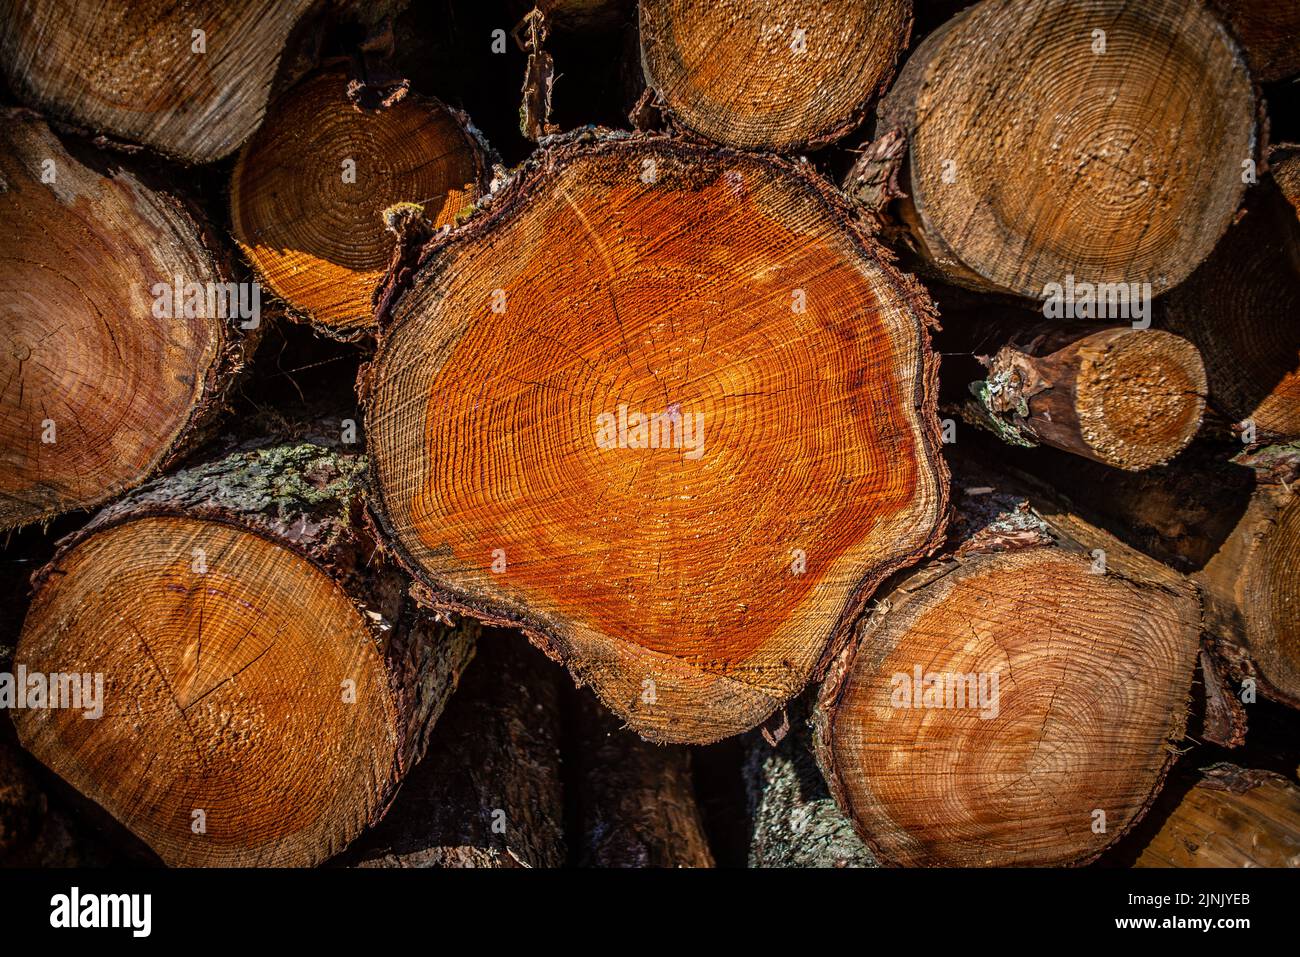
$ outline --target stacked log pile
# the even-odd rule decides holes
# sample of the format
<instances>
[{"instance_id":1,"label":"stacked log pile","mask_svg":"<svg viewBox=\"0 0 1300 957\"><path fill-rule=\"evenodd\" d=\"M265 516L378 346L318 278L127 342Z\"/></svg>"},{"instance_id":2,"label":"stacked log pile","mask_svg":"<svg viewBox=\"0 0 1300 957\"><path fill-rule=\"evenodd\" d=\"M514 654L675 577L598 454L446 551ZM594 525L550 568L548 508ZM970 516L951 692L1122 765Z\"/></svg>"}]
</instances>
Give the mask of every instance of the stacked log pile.
<instances>
[{"instance_id":1,"label":"stacked log pile","mask_svg":"<svg viewBox=\"0 0 1300 957\"><path fill-rule=\"evenodd\" d=\"M0 595L0 863L204 866L491 867L1300 866L1300 504L1300 113L1300 6L1204 0L981 0L972 4L679 0L557 0L479 4L279 0L160 3L0 0Z\"/></svg>"}]
</instances>

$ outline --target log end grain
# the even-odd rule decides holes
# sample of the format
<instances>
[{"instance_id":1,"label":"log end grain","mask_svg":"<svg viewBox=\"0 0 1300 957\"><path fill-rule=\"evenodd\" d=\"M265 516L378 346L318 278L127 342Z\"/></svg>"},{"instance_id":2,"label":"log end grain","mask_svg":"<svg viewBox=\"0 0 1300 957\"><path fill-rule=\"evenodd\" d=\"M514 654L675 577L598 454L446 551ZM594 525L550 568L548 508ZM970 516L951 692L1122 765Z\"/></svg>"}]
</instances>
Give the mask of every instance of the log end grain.
<instances>
[{"instance_id":1,"label":"log end grain","mask_svg":"<svg viewBox=\"0 0 1300 957\"><path fill-rule=\"evenodd\" d=\"M869 4L843 0L811 5L791 0L771 0L734 6L696 0L644 0L639 4L642 59L647 84L658 93L668 110L688 128L718 142L737 147L782 150L823 145L853 130L892 76L899 57L907 45L912 23L912 0L882 0Z\"/></svg>"},{"instance_id":2,"label":"log end grain","mask_svg":"<svg viewBox=\"0 0 1300 957\"><path fill-rule=\"evenodd\" d=\"M193 164L214 161L234 151L260 124L285 44L296 25L313 4L313 0L180 0L117 0L89 5L75 0L5 0L0 5L0 61L14 91L27 102L85 128L146 145Z\"/></svg>"},{"instance_id":3,"label":"log end grain","mask_svg":"<svg viewBox=\"0 0 1300 957\"><path fill-rule=\"evenodd\" d=\"M1273 83L1300 73L1300 3L1289 0L1211 0L1211 7L1218 10L1243 46L1253 74L1262 83Z\"/></svg>"},{"instance_id":4,"label":"log end grain","mask_svg":"<svg viewBox=\"0 0 1300 957\"><path fill-rule=\"evenodd\" d=\"M438 626L403 601L400 575L370 565L372 550L360 541L355 487L361 461L310 444L237 455L152 483L111 507L68 540L35 580L36 591L15 655L15 670L47 677L47 701L14 712L22 746L147 843L168 865L312 865L328 859L385 812L468 658L476 630ZM53 675L70 676L55 707Z\"/></svg>"},{"instance_id":5,"label":"log end grain","mask_svg":"<svg viewBox=\"0 0 1300 957\"><path fill-rule=\"evenodd\" d=\"M1195 597L1097 572L1087 558L1055 548L1032 547L969 556L955 565L923 572L891 594L864 625L862 643L824 687L817 714L818 756L837 799L882 861L902 865L995 866L1082 863L1095 857L1145 811L1183 733L1200 616Z\"/></svg>"},{"instance_id":6,"label":"log end grain","mask_svg":"<svg viewBox=\"0 0 1300 957\"><path fill-rule=\"evenodd\" d=\"M1254 85L1238 45L1214 15L1200 4L1161 0L1136 6L1117 0L1079 5L1068 0L987 0L971 7L930 35L910 58L880 110L879 131L901 131L908 144L905 218L923 252L938 270L960 285L1036 298L1068 276L1094 283L1149 283L1154 295L1175 286L1209 253L1232 220L1244 193L1242 163L1258 161L1261 146Z\"/></svg>"},{"instance_id":7,"label":"log end grain","mask_svg":"<svg viewBox=\"0 0 1300 957\"><path fill-rule=\"evenodd\" d=\"M210 420L252 340L236 327L237 319L207 313L186 315L172 293L175 282L202 284L206 292L229 278L213 246L187 209L169 195L152 190L125 168L104 171L82 164L35 114L9 109L0 118L0 217L5 222L0 254L0 529L36 521L63 511L95 505L138 484L180 450Z\"/></svg>"},{"instance_id":8,"label":"log end grain","mask_svg":"<svg viewBox=\"0 0 1300 957\"><path fill-rule=\"evenodd\" d=\"M398 203L413 204L430 228L450 223L479 197L487 170L487 156L464 118L433 99L408 96L385 108L367 112L353 105L347 94L348 78L342 73L322 73L301 83L273 104L265 124L241 152L231 182L231 209L234 235L244 253L271 290L288 305L291 315L304 317L336 335L351 336L366 330L373 321L373 293L389 266L394 238L385 228L384 211Z\"/></svg>"},{"instance_id":9,"label":"log end grain","mask_svg":"<svg viewBox=\"0 0 1300 957\"><path fill-rule=\"evenodd\" d=\"M635 137L556 146L508 195L428 254L369 367L367 429L372 447L377 516L434 602L523 629L644 737L703 744L752 728L804 685L873 583L931 545L944 512L946 473L939 458L925 296L849 226L831 192L790 164L651 138Z\"/></svg>"}]
</instances>

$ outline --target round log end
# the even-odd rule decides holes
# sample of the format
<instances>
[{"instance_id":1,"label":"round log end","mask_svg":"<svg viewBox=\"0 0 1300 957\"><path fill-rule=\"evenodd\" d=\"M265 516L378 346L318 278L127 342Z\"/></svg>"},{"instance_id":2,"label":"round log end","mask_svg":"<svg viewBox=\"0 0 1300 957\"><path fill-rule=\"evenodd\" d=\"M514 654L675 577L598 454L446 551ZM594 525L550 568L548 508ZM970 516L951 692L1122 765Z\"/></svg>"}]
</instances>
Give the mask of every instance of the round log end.
<instances>
[{"instance_id":1,"label":"round log end","mask_svg":"<svg viewBox=\"0 0 1300 957\"><path fill-rule=\"evenodd\" d=\"M239 336L228 319L204 314L186 316L172 289L177 281L224 289L225 273L197 225L177 200L152 190L123 168L106 175L81 163L34 113L0 110L0 268L0 529L37 521L63 511L93 506L136 485L162 464L212 408L238 362Z\"/></svg>"},{"instance_id":2,"label":"round log end","mask_svg":"<svg viewBox=\"0 0 1300 957\"><path fill-rule=\"evenodd\" d=\"M435 100L410 96L377 111L362 111L349 101L346 75L326 72L302 82L274 104L264 125L241 152L232 176L231 209L235 240L266 283L297 314L341 335L356 334L373 322L372 295L390 263L395 238L385 227L383 211L402 202L418 205L427 224L435 227L447 224L477 199L487 166L482 148L457 115Z\"/></svg>"},{"instance_id":3,"label":"round log end","mask_svg":"<svg viewBox=\"0 0 1300 957\"><path fill-rule=\"evenodd\" d=\"M1189 341L1170 333L1156 330L1129 330L1092 337L1096 343L1083 343L1075 386L1075 405L1082 438L1094 458L1116 467L1137 472L1167 462L1188 445L1200 427L1207 389L1206 373L1199 352Z\"/></svg>"},{"instance_id":4,"label":"round log end","mask_svg":"<svg viewBox=\"0 0 1300 957\"><path fill-rule=\"evenodd\" d=\"M839 678L824 686L818 720L818 754L839 802L881 859L901 866L1034 866L1082 863L1095 857L1143 813L1163 777L1183 725L1200 620L1193 599L1093 571L1087 559L1044 547L977 556L915 590L910 583L865 626L861 645Z\"/></svg>"},{"instance_id":5,"label":"round log end","mask_svg":"<svg viewBox=\"0 0 1300 957\"><path fill-rule=\"evenodd\" d=\"M395 787L403 731L373 626L338 584L307 559L257 534L221 522L150 515L93 533L67 552L38 590L17 650L14 666L30 674L80 676L81 707L30 707L13 712L21 743L40 760L142 838L171 866L316 865L339 851L385 809ZM96 715L84 693L101 680Z\"/></svg>"},{"instance_id":6,"label":"round log end","mask_svg":"<svg viewBox=\"0 0 1300 957\"><path fill-rule=\"evenodd\" d=\"M645 0L639 5L642 61L648 84L659 93L668 109L687 127L718 142L737 147L782 150L822 145L850 132L888 82L911 33L912 0L879 0L870 4L847 0L812 5L791 0L729 5L703 0Z\"/></svg>"},{"instance_id":7,"label":"round log end","mask_svg":"<svg viewBox=\"0 0 1300 957\"><path fill-rule=\"evenodd\" d=\"M1149 283L1155 295L1178 284L1208 255L1231 221L1244 195L1243 163L1258 161L1260 135L1253 82L1237 43L1203 4L1161 0L1136 5L1117 0L1081 4L1066 0L985 0L937 31L914 53L882 108L882 125L901 129L908 139L911 213L920 244L935 265L959 283L1036 298L1071 275L1093 283Z\"/></svg>"},{"instance_id":8,"label":"round log end","mask_svg":"<svg viewBox=\"0 0 1300 957\"><path fill-rule=\"evenodd\" d=\"M642 735L656 740L704 743L752 728L802 687L871 586L932 543L945 508L946 473L939 458L925 296L853 230L831 191L790 164L650 138L569 143L548 152L525 181L431 254L396 310L370 371L367 423L380 519L436 601L524 629Z\"/></svg>"},{"instance_id":9,"label":"round log end","mask_svg":"<svg viewBox=\"0 0 1300 957\"><path fill-rule=\"evenodd\" d=\"M14 91L23 101L86 129L148 146L189 163L205 163L224 158L240 146L260 124L287 42L298 23L313 6L313 0L111 0L88 4L78 0L0 0L0 66Z\"/></svg>"}]
</instances>

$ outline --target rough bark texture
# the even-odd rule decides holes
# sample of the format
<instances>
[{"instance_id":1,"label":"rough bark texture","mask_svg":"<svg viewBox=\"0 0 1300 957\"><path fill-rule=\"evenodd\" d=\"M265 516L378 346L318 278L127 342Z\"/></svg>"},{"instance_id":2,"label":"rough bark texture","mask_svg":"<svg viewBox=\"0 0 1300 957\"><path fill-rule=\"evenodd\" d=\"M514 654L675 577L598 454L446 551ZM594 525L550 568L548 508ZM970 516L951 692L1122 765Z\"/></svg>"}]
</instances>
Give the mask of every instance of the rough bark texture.
<instances>
[{"instance_id":1,"label":"rough bark texture","mask_svg":"<svg viewBox=\"0 0 1300 957\"><path fill-rule=\"evenodd\" d=\"M5 0L0 5L0 61L13 91L32 105L92 131L148 146L188 162L201 163L222 158L235 150L260 124L287 39L315 0L180 0L108 0L94 4L71 0Z\"/></svg>"},{"instance_id":2,"label":"rough bark texture","mask_svg":"<svg viewBox=\"0 0 1300 957\"><path fill-rule=\"evenodd\" d=\"M1266 696L1300 709L1300 499L1293 484L1300 478L1300 447L1294 445L1263 450L1253 458L1262 465L1256 471L1256 489L1231 531L1206 564L1192 576L1202 586L1206 600L1207 624L1216 638L1214 648L1235 680L1254 679ZM1267 470L1267 459L1287 459L1286 471L1271 475Z\"/></svg>"},{"instance_id":3,"label":"rough bark texture","mask_svg":"<svg viewBox=\"0 0 1300 957\"><path fill-rule=\"evenodd\" d=\"M946 488L933 409L935 364L925 331L931 315L924 294L857 231L846 207L807 167L654 137L585 135L550 143L511 187L494 195L485 213L425 248L408 292L399 296L363 382L379 522L428 591L425 601L521 628L644 737L664 742L708 743L753 727L806 684L883 575L927 551L938 537Z\"/></svg>"},{"instance_id":4,"label":"rough bark texture","mask_svg":"<svg viewBox=\"0 0 1300 957\"><path fill-rule=\"evenodd\" d=\"M813 755L807 703L802 698L791 707L789 732L774 746L762 733L752 732L746 736L746 755L743 770L746 785L750 832L747 862L748 867L797 868L872 868L880 865L831 795Z\"/></svg>"},{"instance_id":5,"label":"rough bark texture","mask_svg":"<svg viewBox=\"0 0 1300 957\"><path fill-rule=\"evenodd\" d=\"M589 690L570 691L570 712L573 731L570 781L574 790L576 833L574 837L576 863L584 867L674 867L707 868L714 864L693 790L690 753L685 747L652 745L628 730L601 705Z\"/></svg>"},{"instance_id":6,"label":"rough bark texture","mask_svg":"<svg viewBox=\"0 0 1300 957\"><path fill-rule=\"evenodd\" d=\"M563 788L560 765L560 670L515 635L489 632L480 640L478 654L434 733L425 759L412 773L387 819L344 855L339 863L362 867L557 867L565 864L566 844L563 828Z\"/></svg>"},{"instance_id":7,"label":"rough bark texture","mask_svg":"<svg viewBox=\"0 0 1300 957\"><path fill-rule=\"evenodd\" d=\"M786 150L822 146L847 134L863 120L867 110L887 85L908 42L912 23L912 0L881 0L868 4L850 0L839 0L813 5L793 0L764 0L743 4L725 4L700 0L641 0L639 7L642 62L648 86L655 91L665 108L688 129L732 147Z\"/></svg>"},{"instance_id":8,"label":"rough bark texture","mask_svg":"<svg viewBox=\"0 0 1300 957\"><path fill-rule=\"evenodd\" d=\"M221 252L187 205L149 186L137 174L70 141L65 145L38 116L22 110L0 110L0 273L0 530L44 519L63 511L93 506L124 492L177 458L208 430L259 332L207 292L231 278ZM173 301L177 279L203 285L203 306L186 316L185 299Z\"/></svg>"},{"instance_id":9,"label":"rough bark texture","mask_svg":"<svg viewBox=\"0 0 1300 957\"><path fill-rule=\"evenodd\" d=\"M1217 868L1248 867L1300 867L1300 786L1278 774L1218 764L1198 772L1190 788L1182 781L1172 783L1153 814L1165 817L1157 832L1146 841L1134 865L1138 867Z\"/></svg>"},{"instance_id":10,"label":"rough bark texture","mask_svg":"<svg viewBox=\"0 0 1300 957\"><path fill-rule=\"evenodd\" d=\"M1178 284L1211 250L1231 221L1245 189L1240 179L1226 173L1259 156L1261 146L1255 92L1243 56L1228 32L1202 5L1166 0L1134 5L1122 0L983 0L932 32L912 54L878 112L877 144L901 139L898 213L916 249L933 270L968 288L1040 298L1049 283L1065 283L1068 276L1091 283L1148 283L1155 295ZM878 150L867 150L863 162L879 166ZM850 190L860 187L860 169L849 176Z\"/></svg>"},{"instance_id":11,"label":"rough bark texture","mask_svg":"<svg viewBox=\"0 0 1300 957\"><path fill-rule=\"evenodd\" d=\"M816 753L832 792L881 862L927 866L1059 865L1088 863L1141 818L1158 790L1184 732L1188 699L1199 643L1200 611L1195 589L1179 576L1039 497L996 491L977 470L959 471L964 490L950 548L942 557L898 577L879 593L853 644L830 669L814 715ZM957 694L956 674L973 683Z\"/></svg>"},{"instance_id":12,"label":"rough bark texture","mask_svg":"<svg viewBox=\"0 0 1300 957\"><path fill-rule=\"evenodd\" d=\"M15 724L24 747L142 838L169 864L315 864L331 856L384 814L405 774L424 751L428 733L473 650L477 626L444 627L416 607L406 594L407 579L381 556L365 525L358 481L365 460L320 440L241 452L158 480L104 510L82 530L64 540L53 561L34 577L35 595L14 660L29 673L102 674L101 717L87 721L79 711L48 708L15 711Z\"/></svg>"},{"instance_id":13,"label":"rough bark texture","mask_svg":"<svg viewBox=\"0 0 1300 957\"><path fill-rule=\"evenodd\" d=\"M354 102L346 72L324 72L302 82L275 102L263 127L241 152L231 180L231 213L236 241L264 281L289 307L290 315L310 321L331 335L351 338L371 330L375 291L390 262L394 238L385 225L384 211L399 204L410 207L431 230L452 222L486 189L490 154L466 116L433 99L406 93L390 105L369 109Z\"/></svg>"},{"instance_id":14,"label":"rough bark texture","mask_svg":"<svg viewBox=\"0 0 1300 957\"><path fill-rule=\"evenodd\" d=\"M1158 330L1064 326L1057 324L1026 329L987 359L987 378L971 385L978 420L1014 444L1046 444L1126 470L1138 471L1166 462L1189 444L1201 425L1207 387L1204 366L1195 347L1180 337Z\"/></svg>"}]
</instances>

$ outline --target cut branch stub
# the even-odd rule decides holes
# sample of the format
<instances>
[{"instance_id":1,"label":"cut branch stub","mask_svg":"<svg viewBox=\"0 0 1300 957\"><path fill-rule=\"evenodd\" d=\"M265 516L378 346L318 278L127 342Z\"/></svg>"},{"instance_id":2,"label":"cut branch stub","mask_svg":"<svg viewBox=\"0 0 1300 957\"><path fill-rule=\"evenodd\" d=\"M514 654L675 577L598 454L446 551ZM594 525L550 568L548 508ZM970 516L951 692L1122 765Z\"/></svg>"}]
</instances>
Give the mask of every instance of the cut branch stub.
<instances>
[{"instance_id":1,"label":"cut branch stub","mask_svg":"<svg viewBox=\"0 0 1300 957\"><path fill-rule=\"evenodd\" d=\"M245 254L270 286L297 314L340 336L356 335L368 329L373 317L372 296L393 254L393 236L385 229L384 210L401 202L420 206L424 220L434 227L449 223L477 198L483 188L488 165L484 149L463 118L435 100L408 95L390 106L372 112L356 108L347 97L347 76L327 72L305 81L275 103L264 126L242 151L232 176L231 207L234 234Z\"/></svg>"},{"instance_id":2,"label":"cut branch stub","mask_svg":"<svg viewBox=\"0 0 1300 957\"><path fill-rule=\"evenodd\" d=\"M787 150L824 145L851 132L889 81L909 38L912 24L912 0L840 0L812 5L794 0L764 0L758 3L724 4L711 0L642 0L639 5L642 60L647 84L661 95L666 106L686 127L721 143L737 147Z\"/></svg>"},{"instance_id":3,"label":"cut branch stub","mask_svg":"<svg viewBox=\"0 0 1300 957\"><path fill-rule=\"evenodd\" d=\"M1231 221L1243 195L1243 163L1257 161L1260 147L1255 90L1240 51L1222 24L1200 4L1169 0L1133 4L1123 0L984 0L948 22L916 48L881 107L878 131L902 130L910 147L899 211L925 259L952 281L974 288L1040 298L1050 283L1150 283L1152 295L1176 285L1208 254Z\"/></svg>"},{"instance_id":4,"label":"cut branch stub","mask_svg":"<svg viewBox=\"0 0 1300 957\"><path fill-rule=\"evenodd\" d=\"M930 548L945 509L946 473L937 451L933 361L925 329L932 308L922 290L855 231L839 198L810 173L792 164L646 136L557 144L481 217L430 250L369 367L367 420L379 518L434 601L524 629L642 735L658 741L709 742L753 727L803 686L877 581Z\"/></svg>"},{"instance_id":5,"label":"cut branch stub","mask_svg":"<svg viewBox=\"0 0 1300 957\"><path fill-rule=\"evenodd\" d=\"M88 129L143 144L191 163L207 163L232 153L260 124L286 41L314 0L112 0L87 4L79 0L0 0L0 63L15 93L31 104Z\"/></svg>"},{"instance_id":6,"label":"cut branch stub","mask_svg":"<svg viewBox=\"0 0 1300 957\"><path fill-rule=\"evenodd\" d=\"M1139 471L1166 462L1188 445L1200 426L1207 390L1205 369L1197 350L1190 342L1168 332L1127 328L1045 328L1023 332L988 360L988 377L971 387L986 414L1002 419L1005 426L1040 442L1126 470Z\"/></svg>"},{"instance_id":7,"label":"cut branch stub","mask_svg":"<svg viewBox=\"0 0 1300 957\"><path fill-rule=\"evenodd\" d=\"M234 455L151 483L104 511L66 542L34 581L36 592L14 659L29 674L72 676L80 694L56 707L32 706L14 712L23 747L144 840L170 865L312 866L337 853L387 809L403 776L422 754L429 730L468 659L478 624L438 627L406 597L407 578L376 555L357 496L364 463L357 458L306 443Z\"/></svg>"},{"instance_id":8,"label":"cut branch stub","mask_svg":"<svg viewBox=\"0 0 1300 957\"><path fill-rule=\"evenodd\" d=\"M1083 863L1095 857L1142 815L1159 787L1183 731L1199 636L1200 613L1194 588L1176 575L1070 516L1035 512L1016 498L1004 508L991 507L988 520L963 529L950 555L894 581L862 624L859 641L837 661L821 691L815 719L817 755L836 799L883 862L924 866L1038 866Z\"/></svg>"},{"instance_id":9,"label":"cut branch stub","mask_svg":"<svg viewBox=\"0 0 1300 957\"><path fill-rule=\"evenodd\" d=\"M0 111L0 274L0 529L40 520L63 511L96 505L138 484L183 449L214 414L251 341L236 325L254 325L233 315L242 300L230 293L220 256L180 201L151 189L124 168L103 172L83 165L37 116L18 109ZM187 311L193 284L198 284L202 306Z\"/></svg>"}]
</instances>

